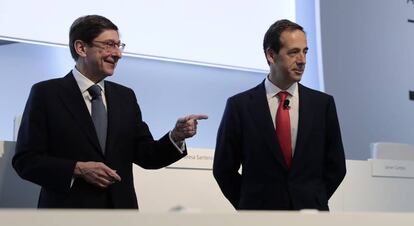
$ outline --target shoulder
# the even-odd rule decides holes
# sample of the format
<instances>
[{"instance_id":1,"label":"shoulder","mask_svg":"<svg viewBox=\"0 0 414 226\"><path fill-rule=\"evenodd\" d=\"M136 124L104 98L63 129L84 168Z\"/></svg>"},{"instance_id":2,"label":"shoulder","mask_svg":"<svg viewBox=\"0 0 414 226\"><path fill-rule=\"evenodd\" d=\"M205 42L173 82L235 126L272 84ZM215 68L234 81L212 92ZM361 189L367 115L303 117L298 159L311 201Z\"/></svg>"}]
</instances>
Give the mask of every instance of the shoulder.
<instances>
[{"instance_id":1,"label":"shoulder","mask_svg":"<svg viewBox=\"0 0 414 226\"><path fill-rule=\"evenodd\" d=\"M122 85L121 84L110 81L105 81L105 86L109 88L115 92L123 94L127 93L132 94L135 92L130 88L126 86Z\"/></svg>"},{"instance_id":2,"label":"shoulder","mask_svg":"<svg viewBox=\"0 0 414 226\"><path fill-rule=\"evenodd\" d=\"M299 91L300 95L305 95L310 97L313 99L325 100L328 101L333 100L333 96L329 94L325 93L324 92L313 89L312 89L301 84L297 84L299 85Z\"/></svg>"},{"instance_id":3,"label":"shoulder","mask_svg":"<svg viewBox=\"0 0 414 226\"><path fill-rule=\"evenodd\" d=\"M61 89L64 83L64 79L62 78L56 78L52 79L46 80L33 84L31 88L31 93L40 95L41 94L46 95L48 96L53 95Z\"/></svg>"},{"instance_id":4,"label":"shoulder","mask_svg":"<svg viewBox=\"0 0 414 226\"><path fill-rule=\"evenodd\" d=\"M239 93L232 96L228 98L228 101L231 102L244 102L250 100L256 96L259 95L265 95L265 91L264 84L263 82L252 88Z\"/></svg>"},{"instance_id":5,"label":"shoulder","mask_svg":"<svg viewBox=\"0 0 414 226\"><path fill-rule=\"evenodd\" d=\"M126 103L133 103L137 102L137 99L134 91L130 88L120 84L110 81L105 81L105 92L107 96L110 96L119 100L121 100Z\"/></svg>"},{"instance_id":6,"label":"shoulder","mask_svg":"<svg viewBox=\"0 0 414 226\"><path fill-rule=\"evenodd\" d=\"M64 78L55 78L53 79L46 80L39 82L38 82L33 85L33 87L38 88L50 88L56 86L57 86L62 83L63 79Z\"/></svg>"},{"instance_id":7,"label":"shoulder","mask_svg":"<svg viewBox=\"0 0 414 226\"><path fill-rule=\"evenodd\" d=\"M76 84L76 80L74 78L72 74L72 72L70 72L63 77L46 80L36 83L32 86L32 90L50 90L59 89L63 86L66 86L70 84Z\"/></svg>"}]
</instances>

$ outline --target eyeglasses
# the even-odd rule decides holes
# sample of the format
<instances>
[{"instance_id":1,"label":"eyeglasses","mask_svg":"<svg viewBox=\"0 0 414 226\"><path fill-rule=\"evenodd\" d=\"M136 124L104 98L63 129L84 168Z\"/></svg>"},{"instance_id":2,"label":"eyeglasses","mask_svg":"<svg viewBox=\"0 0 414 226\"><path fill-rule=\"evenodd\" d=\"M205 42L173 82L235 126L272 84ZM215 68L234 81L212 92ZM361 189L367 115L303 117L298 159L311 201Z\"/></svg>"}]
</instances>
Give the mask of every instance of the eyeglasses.
<instances>
[{"instance_id":1,"label":"eyeglasses","mask_svg":"<svg viewBox=\"0 0 414 226\"><path fill-rule=\"evenodd\" d=\"M112 41L108 40L110 41L92 41L91 45L94 46L99 47L109 52L109 51L118 50L121 52L123 52L124 48L125 48L126 44L119 42L121 41L117 42ZM93 43L99 43L103 45L94 45Z\"/></svg>"}]
</instances>

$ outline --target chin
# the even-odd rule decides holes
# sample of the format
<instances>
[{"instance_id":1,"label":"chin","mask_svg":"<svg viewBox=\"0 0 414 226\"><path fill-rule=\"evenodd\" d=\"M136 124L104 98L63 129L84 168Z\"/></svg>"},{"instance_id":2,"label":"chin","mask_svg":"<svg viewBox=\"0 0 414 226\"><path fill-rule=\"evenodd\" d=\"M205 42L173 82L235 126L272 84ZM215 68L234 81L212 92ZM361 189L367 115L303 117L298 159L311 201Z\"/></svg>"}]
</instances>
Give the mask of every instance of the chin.
<instances>
[{"instance_id":1,"label":"chin","mask_svg":"<svg viewBox=\"0 0 414 226\"><path fill-rule=\"evenodd\" d=\"M297 82L301 81L302 75L295 75L297 74L291 76L292 81Z\"/></svg>"},{"instance_id":2,"label":"chin","mask_svg":"<svg viewBox=\"0 0 414 226\"><path fill-rule=\"evenodd\" d=\"M105 76L112 76L114 72L114 70L107 70L104 72Z\"/></svg>"}]
</instances>

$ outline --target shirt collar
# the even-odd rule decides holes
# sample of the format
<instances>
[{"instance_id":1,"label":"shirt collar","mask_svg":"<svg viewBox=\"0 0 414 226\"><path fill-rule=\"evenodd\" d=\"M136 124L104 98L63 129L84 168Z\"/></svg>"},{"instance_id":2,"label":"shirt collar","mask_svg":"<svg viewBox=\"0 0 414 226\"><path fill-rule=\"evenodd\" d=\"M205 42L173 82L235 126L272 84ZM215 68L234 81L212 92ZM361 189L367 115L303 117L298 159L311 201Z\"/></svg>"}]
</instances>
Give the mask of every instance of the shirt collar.
<instances>
[{"instance_id":1,"label":"shirt collar","mask_svg":"<svg viewBox=\"0 0 414 226\"><path fill-rule=\"evenodd\" d=\"M72 71L72 73L82 93L86 92L88 89L90 87L95 84L95 83L90 80L84 75L75 67L74 67ZM102 80L96 84L99 86L104 94L104 80Z\"/></svg>"},{"instance_id":2,"label":"shirt collar","mask_svg":"<svg viewBox=\"0 0 414 226\"><path fill-rule=\"evenodd\" d=\"M267 99L270 99L274 97L281 91L287 91L292 97L297 95L298 93L298 83L296 82L291 85L287 90L282 90L271 82L269 78L269 76L267 76L265 80L265 87Z\"/></svg>"}]
</instances>

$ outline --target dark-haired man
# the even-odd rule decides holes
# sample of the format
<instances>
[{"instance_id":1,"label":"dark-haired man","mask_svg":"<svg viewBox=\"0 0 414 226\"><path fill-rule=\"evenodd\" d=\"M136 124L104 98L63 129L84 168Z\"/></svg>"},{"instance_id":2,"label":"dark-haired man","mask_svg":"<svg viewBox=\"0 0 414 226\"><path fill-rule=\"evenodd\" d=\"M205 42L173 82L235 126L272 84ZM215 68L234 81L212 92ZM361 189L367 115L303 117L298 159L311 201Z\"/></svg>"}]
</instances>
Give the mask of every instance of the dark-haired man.
<instances>
[{"instance_id":1,"label":"dark-haired man","mask_svg":"<svg viewBox=\"0 0 414 226\"><path fill-rule=\"evenodd\" d=\"M270 72L263 82L254 88L236 95L228 99L226 107L218 133L213 169L214 175L224 195L236 209L269 210L292 210L309 209L328 210L328 201L343 179L346 171L344 153L338 120L333 97L324 93L307 88L299 83L305 68L308 47L305 32L301 26L288 20L280 20L271 25L264 37L263 46L266 58L270 68ZM241 165L242 170L241 175L238 171Z\"/></svg>"},{"instance_id":2,"label":"dark-haired man","mask_svg":"<svg viewBox=\"0 0 414 226\"><path fill-rule=\"evenodd\" d=\"M33 86L25 108L17 140L15 155L12 162L15 169L21 177L41 186L38 208L138 208L133 179L133 163L149 169L161 168L175 162L187 154L183 139L196 135L197 120L206 119L206 115L191 115L178 120L173 130L157 141L152 136L146 123L142 121L141 112L134 93L131 89L103 79L113 74L118 61L122 56L124 45L120 40L117 26L104 17L93 14L76 19L69 30L69 45L72 57L76 62L74 69L62 78L40 82Z\"/></svg>"}]
</instances>

